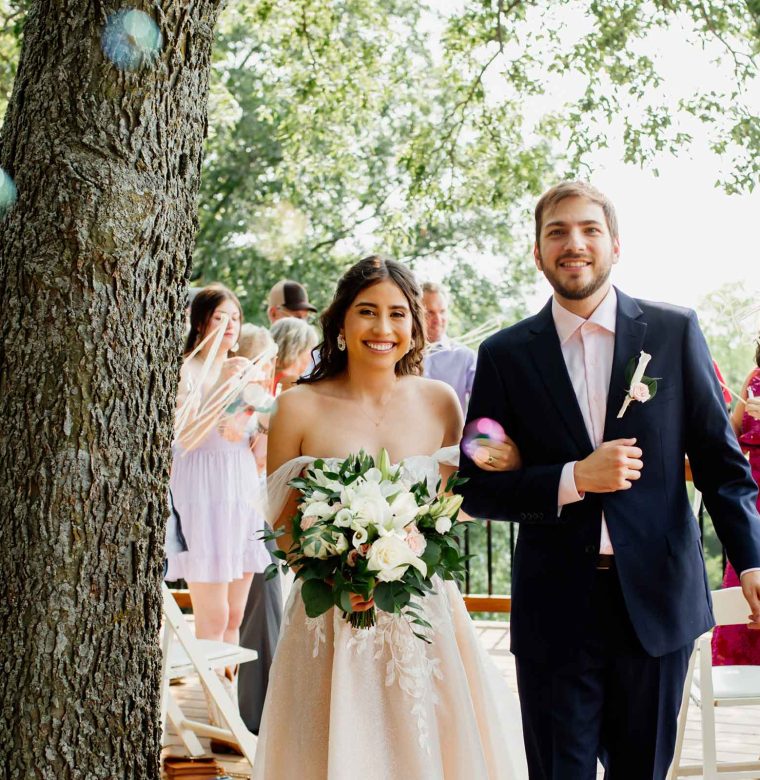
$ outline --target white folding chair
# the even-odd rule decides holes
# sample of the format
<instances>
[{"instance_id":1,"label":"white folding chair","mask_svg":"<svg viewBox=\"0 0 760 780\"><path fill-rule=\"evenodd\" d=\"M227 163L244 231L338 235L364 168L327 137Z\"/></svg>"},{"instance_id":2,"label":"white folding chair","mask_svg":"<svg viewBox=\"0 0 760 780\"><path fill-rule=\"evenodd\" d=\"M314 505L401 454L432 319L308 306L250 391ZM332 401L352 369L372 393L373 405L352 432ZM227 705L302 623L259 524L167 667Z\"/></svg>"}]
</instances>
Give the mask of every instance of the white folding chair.
<instances>
[{"instance_id":1,"label":"white folding chair","mask_svg":"<svg viewBox=\"0 0 760 780\"><path fill-rule=\"evenodd\" d=\"M215 669L234 666L257 658L257 652L227 643L196 639L192 633L169 589L162 584L164 627L162 654L161 724L165 735L167 717L191 756L199 756L205 753L197 735L235 743L252 766L256 747L256 737L248 730L239 713L237 702L233 702L217 676ZM209 696L217 706L228 728L217 727L186 717L169 689L170 679L197 674L200 678Z\"/></svg>"},{"instance_id":2,"label":"white folding chair","mask_svg":"<svg viewBox=\"0 0 760 780\"><path fill-rule=\"evenodd\" d=\"M690 659L679 718L675 755L668 780L675 780L680 777L702 777L706 780L716 780L726 778L750 780L760 777L760 760L756 761L730 763L717 761L715 726L715 707L748 706L760 704L760 666L712 666L711 634L707 633L698 639ZM739 587L732 587L712 592L713 606L717 626L747 624L748 606ZM682 767L680 763L690 697L701 710L703 764Z\"/></svg>"}]
</instances>

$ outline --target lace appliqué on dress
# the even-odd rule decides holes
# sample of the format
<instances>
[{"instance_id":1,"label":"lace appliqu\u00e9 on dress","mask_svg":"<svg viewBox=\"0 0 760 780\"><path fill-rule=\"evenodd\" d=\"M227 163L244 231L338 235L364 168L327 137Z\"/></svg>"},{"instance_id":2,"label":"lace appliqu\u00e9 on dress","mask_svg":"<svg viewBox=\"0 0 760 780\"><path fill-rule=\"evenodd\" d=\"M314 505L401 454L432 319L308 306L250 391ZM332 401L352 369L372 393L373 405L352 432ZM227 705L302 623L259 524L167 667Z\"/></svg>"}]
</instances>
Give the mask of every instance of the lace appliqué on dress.
<instances>
[{"instance_id":1,"label":"lace appliqu\u00e9 on dress","mask_svg":"<svg viewBox=\"0 0 760 780\"><path fill-rule=\"evenodd\" d=\"M368 629L352 629L347 648L359 654L374 651L373 660L380 661L385 660L385 686L391 686L397 683L402 691L412 699L411 712L417 721L419 747L429 753L430 747L426 704L438 705L439 699L431 683L434 679L443 680L439 659L428 655L434 645L425 643L413 633L408 617L378 611L376 625ZM416 625L419 634L428 631Z\"/></svg>"},{"instance_id":2,"label":"lace appliqu\u00e9 on dress","mask_svg":"<svg viewBox=\"0 0 760 780\"><path fill-rule=\"evenodd\" d=\"M312 637L313 646L312 649L312 657L316 658L319 654L320 645L326 643L326 635L324 618L324 614L314 618L306 617L305 624L307 631Z\"/></svg>"}]
</instances>

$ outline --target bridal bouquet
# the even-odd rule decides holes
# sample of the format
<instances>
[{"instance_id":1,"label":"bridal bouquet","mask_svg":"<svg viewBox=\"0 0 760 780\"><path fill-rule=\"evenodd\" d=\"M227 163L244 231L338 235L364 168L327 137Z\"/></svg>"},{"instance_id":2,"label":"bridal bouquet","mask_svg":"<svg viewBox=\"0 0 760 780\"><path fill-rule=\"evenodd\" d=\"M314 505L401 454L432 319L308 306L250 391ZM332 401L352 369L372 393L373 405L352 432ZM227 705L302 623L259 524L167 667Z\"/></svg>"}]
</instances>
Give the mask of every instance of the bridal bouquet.
<instances>
[{"instance_id":1,"label":"bridal bouquet","mask_svg":"<svg viewBox=\"0 0 760 780\"><path fill-rule=\"evenodd\" d=\"M361 451L338 464L317 460L299 477L288 483L300 492L302 499L291 523L292 548L286 553L280 550L274 553L283 563L270 566L266 576L275 576L278 566L292 567L303 583L301 593L307 615L315 618L336 605L354 628L368 628L375 624L376 609L392 613L402 613L415 625L430 629L415 598L433 591L432 578L453 579L463 577L465 556L460 550L459 537L465 525L457 519L462 497L439 494L441 479L429 469L415 468L414 459L392 466L386 450L382 450L376 459ZM352 612L351 594L358 594L365 600L373 599L375 607L363 612ZM462 482L455 474L447 482L446 493ZM285 532L281 530L268 536L272 538ZM418 637L426 639L423 633L414 632Z\"/></svg>"}]
</instances>

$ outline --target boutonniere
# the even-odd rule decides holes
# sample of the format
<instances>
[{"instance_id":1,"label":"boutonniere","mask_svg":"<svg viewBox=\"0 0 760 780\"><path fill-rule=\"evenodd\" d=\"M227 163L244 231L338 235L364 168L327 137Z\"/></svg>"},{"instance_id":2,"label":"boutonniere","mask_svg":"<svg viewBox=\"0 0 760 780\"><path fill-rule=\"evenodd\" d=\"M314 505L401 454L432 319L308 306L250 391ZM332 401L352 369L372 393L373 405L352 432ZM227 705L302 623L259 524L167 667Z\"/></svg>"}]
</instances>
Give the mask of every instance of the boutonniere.
<instances>
[{"instance_id":1,"label":"boutonniere","mask_svg":"<svg viewBox=\"0 0 760 780\"><path fill-rule=\"evenodd\" d=\"M657 389L657 378L647 377L644 372L652 356L641 350L637 360L636 355L630 359L626 369L626 375L627 393L623 403L617 415L618 419L622 418L631 402L635 401L645 403L656 395Z\"/></svg>"}]
</instances>

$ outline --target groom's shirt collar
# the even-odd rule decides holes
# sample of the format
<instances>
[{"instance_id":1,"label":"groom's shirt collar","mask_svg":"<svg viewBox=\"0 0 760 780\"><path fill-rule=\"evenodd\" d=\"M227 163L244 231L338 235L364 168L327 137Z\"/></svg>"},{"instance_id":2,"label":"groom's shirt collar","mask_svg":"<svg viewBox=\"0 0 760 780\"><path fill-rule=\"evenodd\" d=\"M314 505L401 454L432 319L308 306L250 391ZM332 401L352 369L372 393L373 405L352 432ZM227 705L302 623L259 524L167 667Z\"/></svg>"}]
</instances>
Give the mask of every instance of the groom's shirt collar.
<instances>
[{"instance_id":1,"label":"groom's shirt collar","mask_svg":"<svg viewBox=\"0 0 760 780\"><path fill-rule=\"evenodd\" d=\"M591 323L613 334L615 333L615 328L617 308L617 295L614 287L610 286L608 293L587 320L566 309L557 301L556 297L552 297L552 315L560 342L563 346L584 324Z\"/></svg>"}]
</instances>

